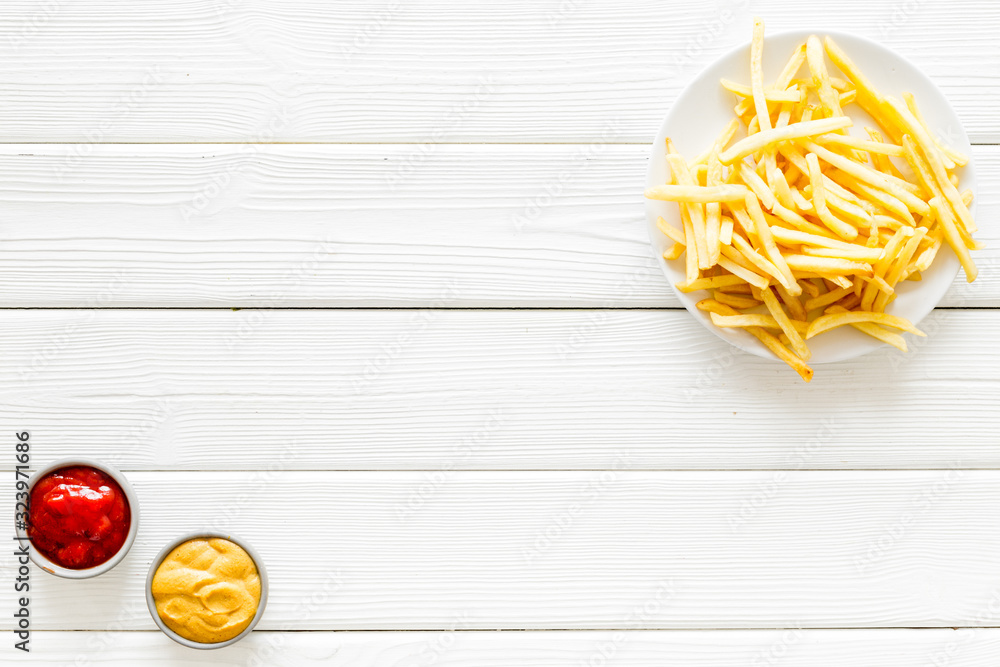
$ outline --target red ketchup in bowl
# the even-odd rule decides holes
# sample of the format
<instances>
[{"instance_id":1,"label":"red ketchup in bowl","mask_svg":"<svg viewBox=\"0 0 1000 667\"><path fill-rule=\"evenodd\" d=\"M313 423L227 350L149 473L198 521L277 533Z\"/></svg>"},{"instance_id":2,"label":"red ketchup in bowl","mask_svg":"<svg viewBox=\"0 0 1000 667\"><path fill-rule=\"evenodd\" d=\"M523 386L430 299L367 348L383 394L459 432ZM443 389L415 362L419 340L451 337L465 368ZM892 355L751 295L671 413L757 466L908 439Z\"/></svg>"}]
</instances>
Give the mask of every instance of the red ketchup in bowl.
<instances>
[{"instance_id":1,"label":"red ketchup in bowl","mask_svg":"<svg viewBox=\"0 0 1000 667\"><path fill-rule=\"evenodd\" d=\"M54 563L68 569L80 570L100 565L114 556L122 546L130 530L131 516L128 501L121 487L109 475L95 468L84 466L72 466L53 471L36 482L32 490L30 500L28 534L36 551Z\"/></svg>"}]
</instances>

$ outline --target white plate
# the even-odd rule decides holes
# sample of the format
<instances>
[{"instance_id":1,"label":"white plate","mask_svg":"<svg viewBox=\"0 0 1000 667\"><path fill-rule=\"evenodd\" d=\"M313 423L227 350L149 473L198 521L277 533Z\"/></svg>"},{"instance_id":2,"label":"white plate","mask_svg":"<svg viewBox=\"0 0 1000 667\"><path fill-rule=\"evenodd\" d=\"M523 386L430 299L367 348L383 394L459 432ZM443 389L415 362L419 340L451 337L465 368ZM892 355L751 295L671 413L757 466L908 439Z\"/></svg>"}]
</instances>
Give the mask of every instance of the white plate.
<instances>
[{"instance_id":1,"label":"white plate","mask_svg":"<svg viewBox=\"0 0 1000 667\"><path fill-rule=\"evenodd\" d=\"M868 39L845 33L817 31L792 31L766 37L763 64L765 85L776 77L796 47L805 41L810 34L829 35L836 41L882 93L899 97L904 92L912 92L929 126L956 149L971 155L969 140L955 112L932 81L899 55ZM706 150L734 115L735 97L718 84L723 77L749 85L750 43L725 55L703 71L682 92L668 113L654 142L646 182L647 187L664 184L667 174L664 138L671 137L682 154L690 159ZM905 281L897 287L897 297L887 308L887 312L906 318L917 324L937 305L954 280L960 265L953 252L945 245L938 254L932 267L922 273L923 281ZM857 357L881 346L881 342L849 327L842 327L808 341L813 354L810 363L829 363ZM671 285L685 279L684 259L665 261L662 254L672 243L656 226L656 216L662 216L677 228L681 226L677 205L670 202L645 200L650 237L657 257ZM694 304L710 295L705 291L684 294L675 289L675 293L688 310L710 331L741 349L766 358L777 359L755 338L743 330L715 328L707 314L697 309ZM844 110L855 122L850 132L865 139L864 126L878 127L855 103ZM961 182L959 189L977 188L974 167L971 159L969 164L956 172ZM839 70L827 59L831 75L841 76ZM975 215L975 200L970 208ZM799 76L808 71L804 65Z\"/></svg>"}]
</instances>

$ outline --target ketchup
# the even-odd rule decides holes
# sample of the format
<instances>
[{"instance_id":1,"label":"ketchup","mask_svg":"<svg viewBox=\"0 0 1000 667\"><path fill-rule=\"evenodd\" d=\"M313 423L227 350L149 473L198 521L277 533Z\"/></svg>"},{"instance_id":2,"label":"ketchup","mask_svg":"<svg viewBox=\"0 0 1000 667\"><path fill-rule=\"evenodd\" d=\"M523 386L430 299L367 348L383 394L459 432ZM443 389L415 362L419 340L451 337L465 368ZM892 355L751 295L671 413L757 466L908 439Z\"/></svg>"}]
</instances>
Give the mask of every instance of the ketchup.
<instances>
[{"instance_id":1,"label":"ketchup","mask_svg":"<svg viewBox=\"0 0 1000 667\"><path fill-rule=\"evenodd\" d=\"M40 479L31 491L28 531L33 547L51 561L65 568L77 570L90 568L102 564L114 556L124 543L130 528L131 519L128 501L120 486L109 475L95 468L84 466L72 466L53 471Z\"/></svg>"}]
</instances>

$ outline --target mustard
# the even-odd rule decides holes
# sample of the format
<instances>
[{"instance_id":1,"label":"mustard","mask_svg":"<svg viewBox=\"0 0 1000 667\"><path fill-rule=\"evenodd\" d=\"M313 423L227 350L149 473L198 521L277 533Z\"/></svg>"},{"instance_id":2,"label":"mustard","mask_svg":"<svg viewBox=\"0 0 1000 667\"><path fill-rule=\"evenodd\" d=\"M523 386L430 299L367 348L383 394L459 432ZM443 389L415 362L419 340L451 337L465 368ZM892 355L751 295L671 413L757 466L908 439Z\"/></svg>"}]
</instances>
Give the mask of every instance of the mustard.
<instances>
[{"instance_id":1,"label":"mustard","mask_svg":"<svg viewBox=\"0 0 1000 667\"><path fill-rule=\"evenodd\" d=\"M169 628L182 637L198 643L216 643L225 641L237 636L251 623L257 611L261 594L260 578L254 560L239 546L225 539L209 538L189 540L171 551L157 568L152 581L151 589L158 615Z\"/></svg>"}]
</instances>

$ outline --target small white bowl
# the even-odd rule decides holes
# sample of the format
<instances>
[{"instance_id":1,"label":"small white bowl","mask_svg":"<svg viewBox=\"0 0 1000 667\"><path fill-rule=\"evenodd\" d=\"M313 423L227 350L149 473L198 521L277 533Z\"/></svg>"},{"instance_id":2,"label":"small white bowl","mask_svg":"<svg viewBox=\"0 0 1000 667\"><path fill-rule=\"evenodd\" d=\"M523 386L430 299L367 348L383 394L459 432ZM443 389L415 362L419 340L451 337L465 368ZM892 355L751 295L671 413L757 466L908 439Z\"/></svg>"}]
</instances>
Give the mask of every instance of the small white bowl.
<instances>
[{"instance_id":1,"label":"small white bowl","mask_svg":"<svg viewBox=\"0 0 1000 667\"><path fill-rule=\"evenodd\" d=\"M121 488L129 505L130 519L130 529L122 546L114 556L100 565L85 569L71 569L63 567L51 561L33 548L29 548L29 557L40 569L60 577L70 579L85 579L98 576L110 570L123 560L135 541L139 524L139 505L138 500L129 482L122 473L110 465L88 458L75 457L58 460L36 471L29 480L28 496L41 478L59 469L78 466L94 468L103 472L113 479ZM18 539L23 542L28 540L27 532L21 528L17 528Z\"/></svg>"},{"instance_id":2,"label":"small white bowl","mask_svg":"<svg viewBox=\"0 0 1000 667\"><path fill-rule=\"evenodd\" d=\"M829 35L837 42L883 94L899 96L904 92L912 92L930 128L959 151L972 155L968 138L957 115L934 83L911 63L878 43L856 35L818 29L784 32L766 37L763 64L765 84L776 77L796 47L813 34L823 37ZM683 156L690 158L704 151L732 119L736 98L718 84L721 77L749 84L750 42L723 56L700 73L682 92L667 114L653 145L646 180L646 187L664 184L667 175L665 138L670 136ZM944 244L930 268L922 273L922 281L905 281L897 286L897 298L887 307L886 312L906 318L916 325L939 303L954 281L960 265L950 248ZM810 340L811 364L836 362L860 356L885 344L850 327L842 327ZM646 211L650 238L657 258L671 286L685 279L684 259L665 261L661 255L673 243L657 228L656 219L659 215L676 227L681 227L677 204L646 199ZM753 336L740 329L714 327L708 314L695 308L697 302L710 296L706 291L683 294L674 288L676 295L693 316L714 334L741 349L765 358L777 360L771 352ZM855 121L850 133L866 138L863 127L878 127L855 103L845 110ZM960 178L960 190L976 187L974 164L970 163L955 172ZM841 76L836 66L827 61L832 75ZM975 200L969 210L975 215Z\"/></svg>"},{"instance_id":3,"label":"small white bowl","mask_svg":"<svg viewBox=\"0 0 1000 667\"><path fill-rule=\"evenodd\" d=\"M202 650L212 650L222 648L236 643L252 632L262 616L267 603L269 587L267 573L263 561L255 549L242 539L230 534L208 531L199 531L184 535L166 545L152 561L145 582L145 595L148 609L157 627L172 640L186 647ZM232 542L242 548L254 562L259 576L261 588L260 599L254 616L250 623L240 634L226 641L211 643L196 642L181 636L168 627L158 613L151 589L154 576L161 563L175 548L188 541L196 539L210 539L219 538Z\"/></svg>"}]
</instances>

